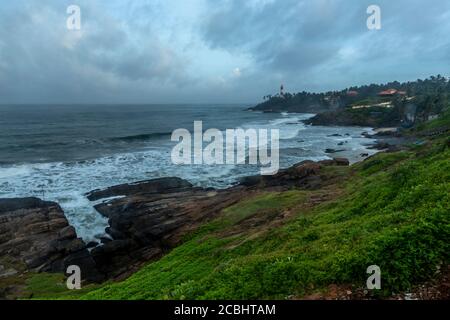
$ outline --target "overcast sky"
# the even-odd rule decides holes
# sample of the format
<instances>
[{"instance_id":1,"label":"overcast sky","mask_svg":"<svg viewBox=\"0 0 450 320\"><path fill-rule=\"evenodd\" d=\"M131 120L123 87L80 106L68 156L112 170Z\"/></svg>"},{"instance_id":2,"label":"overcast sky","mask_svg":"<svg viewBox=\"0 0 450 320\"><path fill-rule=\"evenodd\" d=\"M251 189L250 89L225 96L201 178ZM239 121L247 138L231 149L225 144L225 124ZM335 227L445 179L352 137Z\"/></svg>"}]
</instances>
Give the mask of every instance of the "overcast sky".
<instances>
[{"instance_id":1,"label":"overcast sky","mask_svg":"<svg viewBox=\"0 0 450 320\"><path fill-rule=\"evenodd\" d=\"M450 0L247 0L129 0L20 0L8 1L2 0L0 6L0 103L242 103L259 101L263 95L276 92L282 82L287 91L320 91L345 88L352 85L411 80L436 74L450 76ZM67 30L67 7L73 3L81 8L81 31ZM373 3L381 7L381 30L367 30L367 7Z\"/></svg>"}]
</instances>

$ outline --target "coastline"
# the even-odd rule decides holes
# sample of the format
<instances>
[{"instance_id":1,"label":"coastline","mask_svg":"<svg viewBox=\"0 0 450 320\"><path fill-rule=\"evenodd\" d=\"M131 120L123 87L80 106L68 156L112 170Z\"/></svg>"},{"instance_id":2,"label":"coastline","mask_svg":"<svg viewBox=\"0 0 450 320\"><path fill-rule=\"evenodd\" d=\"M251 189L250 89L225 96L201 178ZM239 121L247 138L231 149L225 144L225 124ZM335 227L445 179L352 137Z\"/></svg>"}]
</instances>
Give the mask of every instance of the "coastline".
<instances>
[{"instance_id":1,"label":"coastline","mask_svg":"<svg viewBox=\"0 0 450 320\"><path fill-rule=\"evenodd\" d=\"M24 252L12 257L23 267L16 270L11 264L9 268L0 270L0 276L17 275L23 272L50 271L62 272L69 262L86 266L90 270L84 278L89 282L101 282L105 279L124 280L150 261L156 261L182 243L188 235L194 233L204 224L215 219L225 209L245 199L269 192L285 192L289 190L318 190L326 188L336 183L335 177L326 173L333 168L346 167L363 162L377 153L398 151L406 140L394 128L378 128L356 127L362 132L361 137L368 140L366 146L370 153L355 154L353 162L342 156L346 152L338 148L345 147L346 139L353 138L347 133L341 132L339 127L325 126L329 133L328 137L335 139L336 149L326 149L328 160L313 161L305 160L283 169L273 176L249 175L240 177L234 185L224 188L203 187L197 186L179 177L166 177L140 181L133 181L87 192L84 196L100 219L108 220L102 236L97 241L79 238L76 226L68 224L66 215L57 203L51 202L38 208L26 206L20 207L22 203L28 204L29 200L22 198L4 200L15 204L16 209L2 210L10 217L14 217L14 212L19 210L27 215L41 214L56 206L67 221L61 230L52 218L44 223L56 226L53 232L42 234L38 251L25 254L34 257L32 261L45 261L48 257L48 252L55 252L56 256L50 260L60 262L44 266L23 260ZM30 230L30 236L21 241L35 243L34 233L39 231L39 224L23 225ZM315 204L327 201L327 196L314 202ZM258 223L271 225L271 221L265 220ZM12 234L8 242L14 242L16 236ZM289 120L292 114L282 114ZM69 227L71 231L70 238L66 235ZM34 202L44 203L39 199L35 198ZM305 123L307 119L297 122ZM3 259L0 255L0 266Z\"/></svg>"},{"instance_id":2,"label":"coastline","mask_svg":"<svg viewBox=\"0 0 450 320\"><path fill-rule=\"evenodd\" d=\"M170 248L176 247L185 235L199 228L201 224L216 217L220 211L244 198L263 192L288 190L292 188L308 189L312 190L326 186L328 178L320 174L323 167L334 166L346 166L365 160L369 155L360 155L360 160L352 162L339 156L343 153L339 151L328 153L329 160L312 161L306 160L283 169L273 176L246 176L239 178L236 185L221 189L195 186L187 181L176 177L158 178L142 181L133 181L128 183L110 186L106 188L93 190L85 194L99 216L109 221L99 242L77 238L76 227L66 224L65 228L73 228L72 237L78 241L77 249L69 251L89 260L90 270L88 280L96 282L100 279L123 279L139 269L145 262L158 259ZM26 212L36 206L27 206L29 202L46 204L37 198L15 198L11 199L0 199L14 205L16 209L4 207L6 214L19 210ZM377 138L376 143L367 144L377 150L372 155L388 148L380 142L384 137L363 134L365 138L372 139ZM62 271L67 261L74 261L70 257L60 253L59 267L44 268L40 266L39 271L51 270ZM36 261L45 258L38 256L50 250L41 244L41 251L33 253ZM143 206L149 210L145 203L152 203L149 216L143 214L139 208ZM57 206L64 216L61 206L54 202L47 202L47 206ZM30 264L25 270L35 270L35 264ZM57 229L56 234L64 234L64 231ZM56 238L50 234L43 237ZM346 136L335 133L331 136ZM46 210L45 205L41 205L41 209ZM27 228L34 230L33 224ZM13 275L21 271L14 270ZM86 266L86 261L80 263ZM138 234L147 235L143 237ZM31 239L26 241L36 241Z\"/></svg>"},{"instance_id":3,"label":"coastline","mask_svg":"<svg viewBox=\"0 0 450 320\"><path fill-rule=\"evenodd\" d=\"M275 176L250 176L242 178L238 185L225 189L203 188L194 186L186 180L173 177L155 179L113 186L103 190L95 190L86 194L87 199L98 202L95 208L99 214L107 218L110 222L101 243L87 242L78 237L74 227L69 225L60 206L54 202L45 202L37 198L22 198L0 199L0 216L8 218L5 229L14 229L10 225L18 225L16 233L6 234L2 242L8 244L18 241L17 234L23 234L24 230L28 230L28 235L22 235L21 242L34 244L18 250L10 257L15 265L23 265L17 270L10 263L10 268L0 271L0 277L16 276L24 272L63 272L67 266L74 263L82 265L88 272L85 279L91 282L101 282L105 279L124 279L148 262L158 259L166 252L181 243L186 235L198 229L200 225L217 217L221 211L245 198L269 191L281 192L294 188L313 190L325 187L329 178L320 173L323 168L333 166L349 166L348 159L334 158L333 160L305 161L286 169L281 169ZM46 234L39 231L42 223L54 226ZM56 210L57 214L48 216L49 211ZM36 222L33 215L43 219ZM49 256L47 252L54 252L54 257ZM27 223L22 222L22 216L26 218ZM64 223L60 225L59 220L64 218ZM0 265L4 257L0 255Z\"/></svg>"},{"instance_id":4,"label":"coastline","mask_svg":"<svg viewBox=\"0 0 450 320\"><path fill-rule=\"evenodd\" d=\"M386 159L402 159L411 151L401 151L406 145L400 145L395 148L389 148L352 166L347 159L340 158L318 161L304 161L281 171L274 176L248 176L241 179L238 185L225 189L196 187L187 181L179 178L162 178L118 185L88 193L86 197L96 202L95 209L108 220L107 237L102 238L102 243L87 243L78 237L74 228L67 224L67 219L61 220L63 213L58 204L35 199L31 201L26 199L0 200L0 217L8 216L7 223L18 226L16 233L11 233L0 239L0 249L18 242L29 244L10 252L7 264L4 255L0 255L0 281L19 281L9 283L0 295L6 298L28 297L22 290L23 283L17 279L38 276L50 277L49 272L62 272L69 263L79 263L90 271L84 278L88 283L104 283L104 278L119 283L140 273L134 273L150 262L163 263L161 258L180 251L174 249L194 240L217 221L226 221L229 210L236 206L238 217L244 213L247 199L265 199L257 214L235 220L226 230L220 232L218 236L227 238L250 232L251 235L274 228L279 228L293 219L293 211L282 208L290 203L290 194L294 195L303 210L310 210L339 199L344 192L343 183L355 177L354 171L369 172ZM350 296L354 299L366 299L367 295L358 289ZM42 233L42 223L53 226L50 232ZM274 200L276 211L262 209ZM336 298L343 299L349 296L340 294L344 287L339 289ZM57 215L47 215L55 208L59 208ZM395 297L408 297L407 293L396 293ZM385 138L384 129L375 135ZM281 203L271 197L287 198ZM32 244L39 240L38 251ZM303 297L316 299L316 294ZM37 215L43 221L31 219ZM23 217L30 223L21 223ZM2 206L4 200L10 203ZM31 260L23 259L32 256Z\"/></svg>"},{"instance_id":5,"label":"coastline","mask_svg":"<svg viewBox=\"0 0 450 320\"><path fill-rule=\"evenodd\" d=\"M256 165L178 166L171 163L170 152L171 148L170 141L167 137L163 139L152 136L150 140L120 142L122 148L115 154L79 160L69 156L75 152L83 155L85 145L90 156L90 150L98 144L90 145L92 139L84 139L81 146L77 145L75 149L56 146L57 159L42 163L26 162L1 167L0 178L0 198L11 197L27 197L32 196L58 202L64 210L71 224L77 227L77 233L87 241L99 241L107 224L106 220L93 209L94 204L85 198L85 193L98 188L106 188L115 185L156 178L174 176L182 178L197 186L222 189L236 184L240 178L260 172ZM301 114L278 114L264 115L241 111L236 105L227 109L227 116L221 115L221 118L212 122L210 126L222 123L219 127L226 128L231 127L280 129L280 168L287 168L306 159L317 161L338 157L346 157L353 163L362 160L361 154L372 155L375 151L367 148L376 142L361 136L361 132L371 129L355 127L343 128L305 126L301 120L307 115ZM324 153L327 148L346 149L344 152ZM192 107L193 114L197 115L197 110L204 110L203 106L199 109ZM123 136L127 134L111 132L113 136ZM127 145L129 151L122 153L123 145ZM149 147L144 150L140 150L143 142ZM59 161L61 155L65 155L67 161ZM154 131L163 132L168 128L159 128ZM116 143L116 139L109 149L115 149ZM133 151L134 143L138 143L136 151ZM100 141L112 141L109 137ZM57 136L57 140L66 140ZM147 112L151 115L152 107ZM337 132L342 136L334 136ZM101 147L108 149L106 144ZM133 134L137 130L132 128ZM144 129L140 133L149 131ZM342 142L344 146L337 146Z\"/></svg>"}]
</instances>

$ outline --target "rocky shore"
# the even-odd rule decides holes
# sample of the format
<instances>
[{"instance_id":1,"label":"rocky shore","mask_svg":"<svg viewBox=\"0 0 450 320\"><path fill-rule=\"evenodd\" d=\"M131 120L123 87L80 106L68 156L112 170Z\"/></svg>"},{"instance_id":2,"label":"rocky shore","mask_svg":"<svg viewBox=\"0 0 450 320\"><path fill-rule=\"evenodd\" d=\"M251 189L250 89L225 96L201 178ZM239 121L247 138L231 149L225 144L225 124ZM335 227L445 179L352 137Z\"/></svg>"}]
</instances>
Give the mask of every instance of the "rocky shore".
<instances>
[{"instance_id":1,"label":"rocky shore","mask_svg":"<svg viewBox=\"0 0 450 320\"><path fill-rule=\"evenodd\" d=\"M30 271L37 272L51 272L64 273L69 265L78 265L83 270L82 277L88 281L98 282L104 280L104 276L97 270L95 262L82 239L77 237L74 227L70 226L61 208L57 203L41 200L37 198L14 198L12 199L0 199L0 279L12 276L16 276ZM0 288L0 296L4 295L7 288Z\"/></svg>"},{"instance_id":2,"label":"rocky shore","mask_svg":"<svg viewBox=\"0 0 450 320\"><path fill-rule=\"evenodd\" d=\"M237 186L223 190L196 187L183 179L171 177L115 186L102 190L93 191L87 194L88 199L96 200L118 196L122 197L104 202L94 207L99 213L108 218L109 226L106 231L110 239L105 239L104 243L91 251L91 255L96 262L99 270L109 278L121 278L138 269L143 263L160 257L166 252L181 243L184 237L198 228L201 224L214 218L224 209L254 193L274 189L282 189L297 188L312 189L322 187L326 178L321 173L320 169L324 166L337 165L349 165L348 159L335 159L318 162L306 161L284 170L273 176L256 176L244 178Z\"/></svg>"},{"instance_id":3,"label":"rocky shore","mask_svg":"<svg viewBox=\"0 0 450 320\"><path fill-rule=\"evenodd\" d=\"M243 178L239 184L228 189L220 190L196 187L183 179L170 177L114 186L103 190L95 190L85 195L91 200L106 199L95 207L98 212L109 219L109 227L105 230L108 236L103 239L103 243L92 248L77 236L74 227L70 226L60 206L56 203L33 198L0 199L0 279L28 272L49 272L64 273L68 265L77 265L81 267L83 279L89 282L100 282L106 279L121 279L129 275L147 262L161 257L165 253L182 242L185 236L194 231L206 221L213 219L225 208L255 193L276 190L285 190L293 188L308 189L317 189L327 184L328 177L321 168L328 166L349 166L348 159L337 158L318 162L305 161L284 170L273 176L256 176Z\"/></svg>"},{"instance_id":4,"label":"rocky shore","mask_svg":"<svg viewBox=\"0 0 450 320\"><path fill-rule=\"evenodd\" d=\"M324 112L320 113L309 119L305 120L305 124L328 126L356 126L379 127L395 127L401 124L397 113L390 109L384 109L376 108L372 111L369 109L360 109L356 110L350 109L343 109Z\"/></svg>"}]
</instances>

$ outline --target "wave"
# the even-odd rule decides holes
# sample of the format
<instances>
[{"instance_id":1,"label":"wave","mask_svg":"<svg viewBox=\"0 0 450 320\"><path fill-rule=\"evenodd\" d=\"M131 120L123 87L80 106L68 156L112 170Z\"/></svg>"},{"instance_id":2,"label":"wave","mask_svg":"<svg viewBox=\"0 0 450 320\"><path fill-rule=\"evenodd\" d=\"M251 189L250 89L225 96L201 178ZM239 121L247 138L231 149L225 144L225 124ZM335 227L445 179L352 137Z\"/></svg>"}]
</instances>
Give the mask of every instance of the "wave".
<instances>
[{"instance_id":1,"label":"wave","mask_svg":"<svg viewBox=\"0 0 450 320\"><path fill-rule=\"evenodd\" d=\"M142 134L126 136L110 138L111 141L122 141L126 142L137 141L142 141L160 138L162 137L171 136L172 132L158 132L156 133Z\"/></svg>"}]
</instances>

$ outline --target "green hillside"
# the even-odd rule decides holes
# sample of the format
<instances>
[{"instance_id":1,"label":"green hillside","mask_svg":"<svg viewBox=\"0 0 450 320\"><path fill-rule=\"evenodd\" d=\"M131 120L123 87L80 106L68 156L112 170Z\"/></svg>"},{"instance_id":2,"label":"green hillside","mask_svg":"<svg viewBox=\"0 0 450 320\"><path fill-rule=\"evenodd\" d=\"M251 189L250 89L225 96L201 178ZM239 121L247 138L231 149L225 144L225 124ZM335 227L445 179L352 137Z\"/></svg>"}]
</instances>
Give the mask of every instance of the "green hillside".
<instances>
[{"instance_id":1,"label":"green hillside","mask_svg":"<svg viewBox=\"0 0 450 320\"><path fill-rule=\"evenodd\" d=\"M450 138L441 135L420 146L411 146L409 150L393 153L381 153L363 162L347 168L330 167L328 174L341 176L340 182L324 190L310 191L291 191L280 193L264 193L241 202L225 210L220 218L208 224L160 260L149 264L125 281L106 285L81 296L85 299L253 299L298 297L323 291L331 284L364 287L367 277L366 270L369 265L379 265L382 273L382 290L375 294L381 296L404 290L433 276L438 267L450 261ZM314 200L326 195L331 199L315 204Z\"/></svg>"},{"instance_id":2,"label":"green hillside","mask_svg":"<svg viewBox=\"0 0 450 320\"><path fill-rule=\"evenodd\" d=\"M448 132L424 137L420 133L450 125L450 115L447 111L438 119L410 130L409 134L418 136L418 143L411 144L403 151L378 154L364 161L349 167L322 167L323 172L333 182L324 188L312 191L294 190L283 192L261 192L224 210L217 219L203 226L160 260L150 263L124 281L86 286L80 291L65 290L64 275L28 273L25 278L8 279L24 286L20 297L39 299L230 299L302 298L308 295L326 295L331 286L364 290L367 277L366 270L369 265L378 265L381 269L382 290L370 292L369 296L386 297L436 277L436 271L450 262L450 139Z\"/></svg>"}]
</instances>

